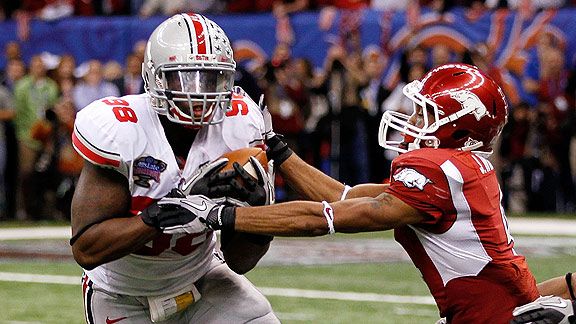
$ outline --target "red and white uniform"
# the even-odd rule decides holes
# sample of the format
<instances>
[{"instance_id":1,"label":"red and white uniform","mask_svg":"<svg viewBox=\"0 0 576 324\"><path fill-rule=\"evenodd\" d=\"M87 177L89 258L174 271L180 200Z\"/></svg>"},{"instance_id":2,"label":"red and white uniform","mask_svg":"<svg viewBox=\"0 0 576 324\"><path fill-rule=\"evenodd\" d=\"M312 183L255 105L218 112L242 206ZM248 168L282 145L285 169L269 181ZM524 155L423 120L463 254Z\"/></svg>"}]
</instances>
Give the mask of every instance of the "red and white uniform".
<instances>
[{"instance_id":1,"label":"red and white uniform","mask_svg":"<svg viewBox=\"0 0 576 324\"><path fill-rule=\"evenodd\" d=\"M488 160L474 153L449 149L438 149L424 148L402 154L393 161L391 181L388 192L428 216L425 221L395 229L395 238L403 246L422 275L436 301L442 317L447 317L449 323L508 323L515 307L534 300L539 296L534 278L529 270L524 257L514 251L514 241L509 232L506 217L500 202L501 194L494 168Z\"/></svg>"},{"instance_id":2,"label":"red and white uniform","mask_svg":"<svg viewBox=\"0 0 576 324\"><path fill-rule=\"evenodd\" d=\"M264 123L258 105L242 92L233 94L232 108L221 123L200 128L181 170L182 161L178 161L167 140L158 116L150 107L150 98L147 94L126 96L120 98L110 97L95 101L78 113L73 134L73 146L87 161L100 166L114 169L126 177L132 197L131 213L135 215L153 202L163 197L202 165L216 159L226 152L245 147L263 145ZM207 272L213 257L216 239L212 231L194 235L172 235L162 234L139 251L86 272L89 278L102 289L117 294L135 296L149 296L169 294L178 291L182 287L195 282Z\"/></svg>"}]
</instances>

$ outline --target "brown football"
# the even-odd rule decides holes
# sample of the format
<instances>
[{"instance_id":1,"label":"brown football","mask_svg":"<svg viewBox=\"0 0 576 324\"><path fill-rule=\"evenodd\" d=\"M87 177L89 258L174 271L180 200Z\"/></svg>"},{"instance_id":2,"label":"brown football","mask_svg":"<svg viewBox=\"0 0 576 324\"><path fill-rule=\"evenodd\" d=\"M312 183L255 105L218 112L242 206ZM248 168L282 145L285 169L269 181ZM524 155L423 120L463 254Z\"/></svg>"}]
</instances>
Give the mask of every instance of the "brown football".
<instances>
[{"instance_id":1,"label":"brown football","mask_svg":"<svg viewBox=\"0 0 576 324\"><path fill-rule=\"evenodd\" d=\"M257 174L255 170L250 161L251 156L255 157L263 167L265 171L268 171L268 160L265 151L260 148L256 147L250 147L248 148L244 148L232 151L226 153L221 156L223 158L228 158L229 161L226 165L220 172L224 172L229 170L233 170L233 163L237 162L253 177L257 180Z\"/></svg>"}]
</instances>

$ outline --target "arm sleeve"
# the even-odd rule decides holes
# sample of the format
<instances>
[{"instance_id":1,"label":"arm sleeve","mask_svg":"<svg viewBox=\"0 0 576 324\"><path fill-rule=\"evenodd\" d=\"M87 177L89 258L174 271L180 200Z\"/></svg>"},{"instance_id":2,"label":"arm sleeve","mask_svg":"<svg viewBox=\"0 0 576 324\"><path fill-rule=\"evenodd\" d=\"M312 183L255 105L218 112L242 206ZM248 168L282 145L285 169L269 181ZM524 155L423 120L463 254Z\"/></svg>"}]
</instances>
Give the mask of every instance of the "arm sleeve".
<instances>
[{"instance_id":1,"label":"arm sleeve","mask_svg":"<svg viewBox=\"0 0 576 324\"><path fill-rule=\"evenodd\" d=\"M129 128L116 120L113 113L106 106L90 105L78 113L76 118L72 135L72 143L75 149L83 158L91 163L102 167L113 168L128 178L129 176L129 166L132 160L130 152L134 152L133 141L123 140L124 139L137 138L137 134Z\"/></svg>"},{"instance_id":2,"label":"arm sleeve","mask_svg":"<svg viewBox=\"0 0 576 324\"><path fill-rule=\"evenodd\" d=\"M392 175L390 185L387 191L391 194L412 207L426 214L429 217L421 224L436 224L445 213L446 210L453 210L454 208L451 202L450 193L445 175L438 165L422 158L411 157L409 158L398 158L392 166Z\"/></svg>"}]
</instances>

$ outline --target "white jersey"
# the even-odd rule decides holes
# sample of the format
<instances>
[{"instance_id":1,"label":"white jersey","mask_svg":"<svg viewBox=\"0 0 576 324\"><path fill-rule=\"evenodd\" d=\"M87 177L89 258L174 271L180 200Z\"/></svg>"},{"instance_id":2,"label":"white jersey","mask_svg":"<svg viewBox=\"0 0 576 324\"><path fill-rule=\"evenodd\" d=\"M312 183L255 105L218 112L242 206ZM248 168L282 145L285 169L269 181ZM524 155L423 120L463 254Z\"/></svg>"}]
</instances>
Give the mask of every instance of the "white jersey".
<instances>
[{"instance_id":1,"label":"white jersey","mask_svg":"<svg viewBox=\"0 0 576 324\"><path fill-rule=\"evenodd\" d=\"M158 116L150 106L150 97L146 94L121 97L107 97L92 103L78 113L73 134L73 143L76 150L88 161L99 166L113 168L126 177L132 197L131 214L135 215L152 203L163 197L202 165L216 159L226 152L246 147L263 145L264 122L258 106L251 98L242 91L238 94L235 90L231 107L222 123L201 128L192 145L182 170L182 161L178 161L165 135ZM173 235L161 234L139 251L86 272L90 279L100 287L113 293L136 296L145 296L165 294L177 291L181 288L196 281L206 273L213 256L216 240L213 230L201 234L187 235Z\"/></svg>"}]
</instances>

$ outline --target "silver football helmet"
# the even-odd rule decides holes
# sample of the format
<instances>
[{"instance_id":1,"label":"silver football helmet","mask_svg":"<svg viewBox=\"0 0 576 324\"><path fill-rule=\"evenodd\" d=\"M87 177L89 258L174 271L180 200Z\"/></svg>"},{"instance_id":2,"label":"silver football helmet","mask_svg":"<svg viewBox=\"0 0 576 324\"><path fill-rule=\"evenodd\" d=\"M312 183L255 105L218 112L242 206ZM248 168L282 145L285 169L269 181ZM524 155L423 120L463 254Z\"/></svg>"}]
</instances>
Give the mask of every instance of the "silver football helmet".
<instances>
[{"instance_id":1,"label":"silver football helmet","mask_svg":"<svg viewBox=\"0 0 576 324\"><path fill-rule=\"evenodd\" d=\"M202 15L193 13L189 14L177 14L163 22L154 30L147 43L142 70L145 90L152 98L152 107L156 112L167 116L170 121L195 127L199 127L222 122L226 111L230 103L236 64L233 58L233 53L231 45L224 31L214 22Z\"/></svg>"}]
</instances>

